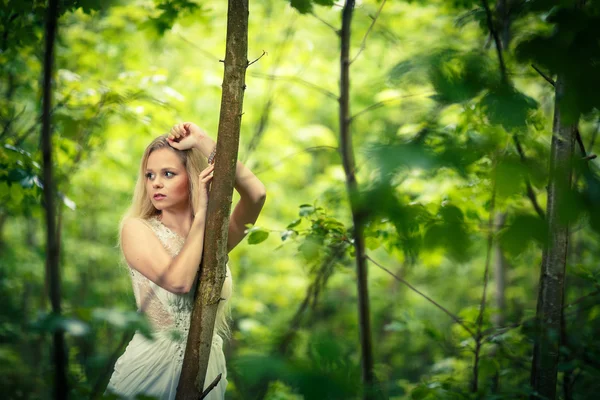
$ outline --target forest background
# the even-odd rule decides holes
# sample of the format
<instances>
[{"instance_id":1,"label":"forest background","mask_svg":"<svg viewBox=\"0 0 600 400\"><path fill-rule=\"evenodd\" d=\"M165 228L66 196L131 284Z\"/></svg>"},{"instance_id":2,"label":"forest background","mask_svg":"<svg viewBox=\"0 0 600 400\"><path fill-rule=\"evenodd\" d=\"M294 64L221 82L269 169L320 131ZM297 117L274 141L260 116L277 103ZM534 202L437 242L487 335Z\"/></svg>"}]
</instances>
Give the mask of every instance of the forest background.
<instances>
[{"instance_id":1,"label":"forest background","mask_svg":"<svg viewBox=\"0 0 600 400\"><path fill-rule=\"evenodd\" d=\"M350 111L359 191L356 202L365 218L373 360L380 396L395 399L544 397L530 388L534 344L543 334L560 343L557 393L562 399L591 399L600 388L598 330L600 188L596 158L600 95L599 3L576 1L414 1L358 1L351 28ZM149 141L179 121L194 121L216 137L220 101L227 3L186 0L62 1L57 44L53 118L56 184L58 189L63 317L52 316L48 298L41 182L40 111L45 2L4 0L0 5L0 91L0 295L0 381L7 398L50 398L52 384L51 331L66 329L72 398L90 398L103 390L113 361L134 329L148 330L145 321L136 313L130 279L117 245L118 222L130 201L142 151ZM240 157L267 186L268 198L263 212L244 243L229 255L236 289L232 304L232 337L226 347L230 398L300 399L357 398L362 390L352 218L339 148L339 36L342 2L265 0L250 3L249 58L242 124ZM553 276L565 288L560 329L545 331L535 324L543 252L569 224L566 273ZM551 173L555 86L562 88L560 124L573 126L573 158ZM558 188L558 221L549 218L548 185L564 169L574 184Z\"/></svg>"}]
</instances>

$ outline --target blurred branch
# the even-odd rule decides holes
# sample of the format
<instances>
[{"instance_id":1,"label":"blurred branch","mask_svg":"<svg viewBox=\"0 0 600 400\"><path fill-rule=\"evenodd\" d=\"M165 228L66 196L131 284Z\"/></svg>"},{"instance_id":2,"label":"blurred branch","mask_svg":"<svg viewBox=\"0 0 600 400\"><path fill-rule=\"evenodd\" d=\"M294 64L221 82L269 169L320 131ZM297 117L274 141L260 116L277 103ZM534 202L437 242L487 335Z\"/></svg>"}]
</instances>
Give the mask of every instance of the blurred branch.
<instances>
[{"instance_id":1,"label":"blurred branch","mask_svg":"<svg viewBox=\"0 0 600 400\"><path fill-rule=\"evenodd\" d=\"M265 55L267 54L267 52L263 50L263 53L257 58L251 62L248 62L248 67L253 64L255 63L259 60Z\"/></svg>"},{"instance_id":2,"label":"blurred branch","mask_svg":"<svg viewBox=\"0 0 600 400\"><path fill-rule=\"evenodd\" d=\"M535 210L540 217L545 220L545 214L543 210L539 204L537 198L530 181L528 177L526 177L525 180L527 192L527 195L531 202ZM513 134L512 136L515 146L520 157L522 163L525 164L527 163L527 160L519 140L517 135Z\"/></svg>"},{"instance_id":3,"label":"blurred branch","mask_svg":"<svg viewBox=\"0 0 600 400\"><path fill-rule=\"evenodd\" d=\"M490 341L499 336L515 328L521 327L523 324L534 321L536 319L533 317L524 320L520 322L513 323L505 326L501 328L491 328L483 332L483 334L485 337L485 341ZM563 306L563 310L570 308L580 303L586 299L595 296L600 295L600 289L594 291L582 296L578 298L572 302ZM592 305L595 306L596 302Z\"/></svg>"},{"instance_id":4,"label":"blurred branch","mask_svg":"<svg viewBox=\"0 0 600 400\"><path fill-rule=\"evenodd\" d=\"M220 381L222 377L222 373L219 373L218 375L208 387L204 390L199 398L199 400L205 399L209 394L217 385Z\"/></svg>"},{"instance_id":5,"label":"blurred branch","mask_svg":"<svg viewBox=\"0 0 600 400\"><path fill-rule=\"evenodd\" d=\"M478 382L479 360L482 343L483 334L482 333L483 319L486 307L487 289L489 278L489 270L493 245L495 212L496 192L496 174L495 169L497 160L494 160L494 164L492 168L492 192L490 202L490 207L488 221L488 231L486 255L483 283L483 291L478 316L476 321L477 329L477 334L475 338L475 344L473 372L471 390L474 394L478 392Z\"/></svg>"},{"instance_id":6,"label":"blurred branch","mask_svg":"<svg viewBox=\"0 0 600 400\"><path fill-rule=\"evenodd\" d=\"M14 121L18 119L23 115L26 110L26 106L24 106L22 110L18 113L9 118L4 125L2 133L0 133L0 139L1 139L10 132L10 127Z\"/></svg>"},{"instance_id":7,"label":"blurred branch","mask_svg":"<svg viewBox=\"0 0 600 400\"><path fill-rule=\"evenodd\" d=\"M382 9L386 2L386 0L383 0L376 14L373 18L372 22L364 36L360 46L359 50L355 56L350 62L351 65L359 56L364 50L366 47L366 41L368 36L375 24L382 10Z\"/></svg>"},{"instance_id":8,"label":"blurred branch","mask_svg":"<svg viewBox=\"0 0 600 400\"><path fill-rule=\"evenodd\" d=\"M537 67L533 64L530 65L534 68L534 70L540 75L548 82L553 86L555 86L555 81L551 78L545 74Z\"/></svg>"},{"instance_id":9,"label":"blurred branch","mask_svg":"<svg viewBox=\"0 0 600 400\"><path fill-rule=\"evenodd\" d=\"M266 95L267 99L263 107L261 115L258 123L244 153L242 161L246 164L251 154L258 146L268 125L270 115L274 101L275 85L275 80L270 80L267 85ZM294 25L297 17L293 17L285 30L285 34L282 40L278 44L274 52L275 56L271 69L273 71L277 70L284 55L284 47L291 39L295 32Z\"/></svg>"},{"instance_id":10,"label":"blurred branch","mask_svg":"<svg viewBox=\"0 0 600 400\"><path fill-rule=\"evenodd\" d=\"M214 55L206 50L199 46L195 43L188 39L180 33L178 33L178 35L183 41L192 46L202 54L208 58L209 58L214 61L215 60L219 60L219 57L214 56Z\"/></svg>"},{"instance_id":11,"label":"blurred branch","mask_svg":"<svg viewBox=\"0 0 600 400\"><path fill-rule=\"evenodd\" d=\"M497 53L500 65L501 73L501 78L504 83L508 83L507 73L502 53L502 45L500 39L496 30L493 23L492 14L487 0L481 0L486 13L488 29L494 40Z\"/></svg>"},{"instance_id":12,"label":"blurred branch","mask_svg":"<svg viewBox=\"0 0 600 400\"><path fill-rule=\"evenodd\" d=\"M337 28L321 18L313 11L311 11L311 15L324 24L332 30L338 35L339 35L339 31Z\"/></svg>"},{"instance_id":13,"label":"blurred branch","mask_svg":"<svg viewBox=\"0 0 600 400\"><path fill-rule=\"evenodd\" d=\"M350 123L356 118L363 114L385 106L396 101L407 98L420 96L431 95L436 94L432 92L425 92L427 93L413 94L399 96L381 101L373 104L362 110L350 117Z\"/></svg>"},{"instance_id":14,"label":"blurred branch","mask_svg":"<svg viewBox=\"0 0 600 400\"><path fill-rule=\"evenodd\" d=\"M347 247L347 243L343 243L336 246L330 246L331 252L323 261L317 272L316 276L314 280L307 289L306 294L302 302L297 309L290 323L287 332L282 336L278 345L278 351L285 356L288 352L293 338L301 326L302 318L305 312L312 302L313 309L315 308L319 295L325 287L333 272L333 267L337 261L341 259L343 254Z\"/></svg>"},{"instance_id":15,"label":"blurred branch","mask_svg":"<svg viewBox=\"0 0 600 400\"><path fill-rule=\"evenodd\" d=\"M590 142L588 145L588 147L591 151L593 149L596 139L600 130L600 117L599 119L596 130L594 132L591 137Z\"/></svg>"},{"instance_id":16,"label":"blurred branch","mask_svg":"<svg viewBox=\"0 0 600 400\"><path fill-rule=\"evenodd\" d=\"M313 147L306 148L302 150L291 154L277 161L266 168L261 170L261 169L255 171L254 174L260 174L270 170L281 164L287 160L297 155L301 154L305 152L311 152L323 150L334 150L337 152L339 149L333 146L315 146Z\"/></svg>"},{"instance_id":17,"label":"blurred branch","mask_svg":"<svg viewBox=\"0 0 600 400\"><path fill-rule=\"evenodd\" d=\"M280 76L271 74L267 74L257 73L248 72L248 75L254 77L272 80L278 80L296 82L313 89L318 91L323 94L337 101L338 100L338 96L332 92L328 91L328 90L310 82L304 80L300 78L292 76Z\"/></svg>"},{"instance_id":18,"label":"blurred branch","mask_svg":"<svg viewBox=\"0 0 600 400\"><path fill-rule=\"evenodd\" d=\"M407 286L411 290L424 298L439 309L445 313L466 331L470 334L473 339L475 339L476 335L460 318L453 314L441 305L417 289L404 279L398 276L373 259L368 255L364 257L386 272L400 282Z\"/></svg>"}]
</instances>

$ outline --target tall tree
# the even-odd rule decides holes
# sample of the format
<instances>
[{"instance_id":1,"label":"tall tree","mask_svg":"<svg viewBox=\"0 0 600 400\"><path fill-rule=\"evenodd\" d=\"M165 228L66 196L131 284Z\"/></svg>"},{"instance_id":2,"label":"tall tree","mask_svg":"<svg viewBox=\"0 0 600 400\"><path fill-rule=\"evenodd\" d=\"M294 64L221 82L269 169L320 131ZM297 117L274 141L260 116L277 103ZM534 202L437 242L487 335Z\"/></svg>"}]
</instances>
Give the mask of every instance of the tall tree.
<instances>
[{"instance_id":1,"label":"tall tree","mask_svg":"<svg viewBox=\"0 0 600 400\"><path fill-rule=\"evenodd\" d=\"M46 226L46 237L47 241L46 248L46 272L50 285L50 296L53 312L56 318L60 318L61 312L61 292L59 262L59 235L56 228L55 201L55 193L52 163L51 113L52 101L52 81L54 65L54 57L55 39L57 30L58 10L58 0L50 0L47 13L45 37L46 41L44 58L43 75L42 122L41 140L43 156L43 179ZM55 369L54 395L56 399L66 399L68 395L67 376L67 358L63 331L59 326L53 334L53 353Z\"/></svg>"},{"instance_id":2,"label":"tall tree","mask_svg":"<svg viewBox=\"0 0 600 400\"><path fill-rule=\"evenodd\" d=\"M545 398L554 399L556 395L556 389L559 354L559 345L565 285L566 261L569 237L569 225L564 219L564 211L568 204L568 198L572 177L572 156L575 139L576 124L566 124L561 113L561 103L567 89L563 76L559 75L555 87L554 117L549 171L550 179L548 187L547 213L548 241L543 251L536 317L540 324L540 330L535 342L531 378L533 389Z\"/></svg>"},{"instance_id":3,"label":"tall tree","mask_svg":"<svg viewBox=\"0 0 600 400\"><path fill-rule=\"evenodd\" d=\"M245 75L248 64L247 56L249 0L229 0L228 7L225 64L217 142L217 151L213 184L207 213L208 215L199 284L196 290L196 295L176 400L197 399L203 388L208 364L217 310L226 273L228 228L235 177L245 85Z\"/></svg>"},{"instance_id":4,"label":"tall tree","mask_svg":"<svg viewBox=\"0 0 600 400\"><path fill-rule=\"evenodd\" d=\"M364 399L374 398L374 381L372 348L367 265L366 260L364 230L365 219L364 210L359 209L357 200L358 188L356 177L356 168L350 128L351 120L349 105L350 81L350 62L349 49L350 45L352 16L355 4L354 0L346 0L342 13L342 27L340 33L341 50L340 57L340 88L339 111L340 147L341 157L346 177L346 186L350 202L353 222L353 234L356 261L359 325L361 353L362 377L365 388Z\"/></svg>"}]
</instances>

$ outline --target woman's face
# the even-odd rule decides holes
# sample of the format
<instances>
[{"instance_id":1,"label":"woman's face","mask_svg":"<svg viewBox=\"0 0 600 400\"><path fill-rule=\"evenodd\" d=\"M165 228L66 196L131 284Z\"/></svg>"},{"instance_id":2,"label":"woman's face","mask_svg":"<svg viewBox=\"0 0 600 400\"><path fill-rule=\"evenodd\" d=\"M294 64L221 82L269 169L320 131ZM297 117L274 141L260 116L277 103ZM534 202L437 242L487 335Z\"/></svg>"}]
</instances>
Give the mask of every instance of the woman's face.
<instances>
[{"instance_id":1,"label":"woman's face","mask_svg":"<svg viewBox=\"0 0 600 400\"><path fill-rule=\"evenodd\" d=\"M147 193L152 203L156 209L161 210L168 208L185 208L189 206L189 186L187 173L184 166L174 151L166 148L162 148L151 153L148 159L145 172L146 186Z\"/></svg>"}]
</instances>

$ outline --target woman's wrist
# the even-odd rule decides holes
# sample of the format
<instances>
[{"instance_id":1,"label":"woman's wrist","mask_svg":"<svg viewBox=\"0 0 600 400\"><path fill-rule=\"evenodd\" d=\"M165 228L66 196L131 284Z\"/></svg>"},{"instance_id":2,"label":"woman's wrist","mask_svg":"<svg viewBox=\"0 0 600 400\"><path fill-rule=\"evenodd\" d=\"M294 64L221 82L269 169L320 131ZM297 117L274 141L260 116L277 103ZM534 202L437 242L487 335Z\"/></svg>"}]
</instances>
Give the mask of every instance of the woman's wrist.
<instances>
[{"instance_id":1,"label":"woman's wrist","mask_svg":"<svg viewBox=\"0 0 600 400\"><path fill-rule=\"evenodd\" d=\"M198 150L200 150L204 157L208 157L216 146L216 144L214 140L207 136L205 136L198 139L195 146Z\"/></svg>"}]
</instances>

